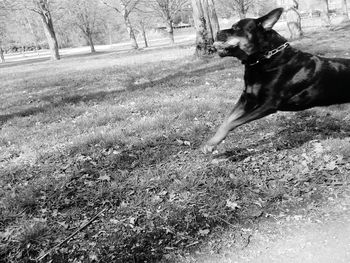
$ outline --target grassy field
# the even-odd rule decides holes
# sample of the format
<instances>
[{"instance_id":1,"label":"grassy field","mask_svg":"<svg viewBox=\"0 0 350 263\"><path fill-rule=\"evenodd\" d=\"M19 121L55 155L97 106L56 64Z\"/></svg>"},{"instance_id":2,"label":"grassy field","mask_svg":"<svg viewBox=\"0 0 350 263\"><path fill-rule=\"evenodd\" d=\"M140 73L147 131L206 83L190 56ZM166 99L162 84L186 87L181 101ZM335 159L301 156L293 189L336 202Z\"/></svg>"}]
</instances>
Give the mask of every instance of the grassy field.
<instances>
[{"instance_id":1,"label":"grassy field","mask_svg":"<svg viewBox=\"0 0 350 263\"><path fill-rule=\"evenodd\" d=\"M187 253L191 253L202 244L229 228L241 233L243 227L253 224L271 214L307 206L314 209L329 196L338 195L347 189L349 180L350 136L349 106L345 105L316 109L298 113L279 113L239 128L220 146L218 156L203 155L197 147L214 132L216 127L231 108L243 89L242 73L244 68L234 58L197 60L192 56L194 49L184 46L126 54L107 53L64 59L56 63L48 62L0 68L0 106L0 262L32 262L63 240L103 210L96 220L72 239L52 251L42 262L177 262ZM349 57L347 46L350 40L347 28L332 32L326 31L312 33L294 45L321 55Z\"/></svg>"}]
</instances>

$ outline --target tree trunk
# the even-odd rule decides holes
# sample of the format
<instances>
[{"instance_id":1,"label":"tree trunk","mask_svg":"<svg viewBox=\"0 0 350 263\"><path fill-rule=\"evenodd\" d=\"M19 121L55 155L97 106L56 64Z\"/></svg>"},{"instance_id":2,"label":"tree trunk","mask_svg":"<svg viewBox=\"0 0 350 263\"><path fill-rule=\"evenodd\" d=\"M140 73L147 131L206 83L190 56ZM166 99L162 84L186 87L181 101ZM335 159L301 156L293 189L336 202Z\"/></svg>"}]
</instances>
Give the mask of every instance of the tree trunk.
<instances>
[{"instance_id":1,"label":"tree trunk","mask_svg":"<svg viewBox=\"0 0 350 263\"><path fill-rule=\"evenodd\" d=\"M239 8L237 8L237 11L239 15L240 19L242 19L246 18L246 12L244 4L245 4L245 1L239 1L238 6L239 4Z\"/></svg>"},{"instance_id":2,"label":"tree trunk","mask_svg":"<svg viewBox=\"0 0 350 263\"><path fill-rule=\"evenodd\" d=\"M147 49L148 45L148 44L146 32L144 24L141 23L141 28L142 34L144 41L145 46Z\"/></svg>"},{"instance_id":3,"label":"tree trunk","mask_svg":"<svg viewBox=\"0 0 350 263\"><path fill-rule=\"evenodd\" d=\"M343 22L349 22L350 19L349 18L348 11L347 0L342 0L342 10Z\"/></svg>"},{"instance_id":4,"label":"tree trunk","mask_svg":"<svg viewBox=\"0 0 350 263\"><path fill-rule=\"evenodd\" d=\"M291 35L290 38L293 39L297 39L301 37L302 37L303 33L301 27L301 19L300 15L296 9L294 8L290 8L286 10L286 15L287 25Z\"/></svg>"},{"instance_id":5,"label":"tree trunk","mask_svg":"<svg viewBox=\"0 0 350 263\"><path fill-rule=\"evenodd\" d=\"M192 0L193 16L195 26L196 30L196 54L198 57L207 55L211 53L212 51L211 47L215 40L216 35L219 30L219 26L217 17L214 5L213 0Z\"/></svg>"},{"instance_id":6,"label":"tree trunk","mask_svg":"<svg viewBox=\"0 0 350 263\"><path fill-rule=\"evenodd\" d=\"M125 12L124 15L124 19L127 30L131 41L131 46L133 49L137 49L139 48L135 35L134 31L129 18L127 14Z\"/></svg>"},{"instance_id":7,"label":"tree trunk","mask_svg":"<svg viewBox=\"0 0 350 263\"><path fill-rule=\"evenodd\" d=\"M300 15L298 11L298 1L296 0L286 0L288 1L284 1L284 5L286 17L287 25L290 32L290 38L292 39L296 39L300 38L303 34L301 26L301 19Z\"/></svg>"},{"instance_id":8,"label":"tree trunk","mask_svg":"<svg viewBox=\"0 0 350 263\"><path fill-rule=\"evenodd\" d=\"M5 63L4 52L3 48L1 46L0 49L0 57L1 63Z\"/></svg>"},{"instance_id":9,"label":"tree trunk","mask_svg":"<svg viewBox=\"0 0 350 263\"><path fill-rule=\"evenodd\" d=\"M31 32L33 36L35 43L36 50L38 57L39 55L39 38L35 31L34 30L32 25L28 17L26 15L25 19L26 17L26 21Z\"/></svg>"},{"instance_id":10,"label":"tree trunk","mask_svg":"<svg viewBox=\"0 0 350 263\"><path fill-rule=\"evenodd\" d=\"M213 40L214 43L218 31L220 30L219 27L218 17L217 16L214 4L214 0L201 0L204 4L203 6L204 10L204 14L207 22L207 26L210 36L209 34L209 38Z\"/></svg>"},{"instance_id":11,"label":"tree trunk","mask_svg":"<svg viewBox=\"0 0 350 263\"><path fill-rule=\"evenodd\" d=\"M167 20L168 26L168 34L170 42L173 46L174 42L175 44L174 35L173 21L170 19Z\"/></svg>"},{"instance_id":12,"label":"tree trunk","mask_svg":"<svg viewBox=\"0 0 350 263\"><path fill-rule=\"evenodd\" d=\"M331 23L329 9L329 1L327 0L321 0L322 4L321 2L322 8L322 19L325 25L327 26L331 26Z\"/></svg>"},{"instance_id":13,"label":"tree trunk","mask_svg":"<svg viewBox=\"0 0 350 263\"><path fill-rule=\"evenodd\" d=\"M109 44L110 45L112 45L113 41L112 35L112 31L109 25L108 30Z\"/></svg>"},{"instance_id":14,"label":"tree trunk","mask_svg":"<svg viewBox=\"0 0 350 263\"><path fill-rule=\"evenodd\" d=\"M42 19L42 21L44 28L45 33L50 49L51 55L51 59L54 60L59 60L60 58L58 44L52 20L51 15L49 11L43 11L40 15Z\"/></svg>"},{"instance_id":15,"label":"tree trunk","mask_svg":"<svg viewBox=\"0 0 350 263\"><path fill-rule=\"evenodd\" d=\"M242 19L246 18L246 14L242 11L241 10L237 10L237 11L239 15L240 19Z\"/></svg>"},{"instance_id":16,"label":"tree trunk","mask_svg":"<svg viewBox=\"0 0 350 263\"><path fill-rule=\"evenodd\" d=\"M90 47L91 53L95 53L96 52L93 41L92 36L92 35L90 32L88 35L87 33L87 37L88 43Z\"/></svg>"}]
</instances>

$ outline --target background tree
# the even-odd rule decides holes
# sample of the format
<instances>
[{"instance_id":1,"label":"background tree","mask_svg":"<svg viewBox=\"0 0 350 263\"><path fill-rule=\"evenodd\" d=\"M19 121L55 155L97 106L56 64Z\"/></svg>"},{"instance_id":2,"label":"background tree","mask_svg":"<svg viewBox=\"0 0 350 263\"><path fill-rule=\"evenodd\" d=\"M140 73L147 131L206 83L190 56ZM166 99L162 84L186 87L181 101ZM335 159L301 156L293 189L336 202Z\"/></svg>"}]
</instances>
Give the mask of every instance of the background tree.
<instances>
[{"instance_id":1,"label":"background tree","mask_svg":"<svg viewBox=\"0 0 350 263\"><path fill-rule=\"evenodd\" d=\"M137 7L140 4L141 0L102 0L103 3L114 10L123 17L124 22L129 35L131 41L131 45L133 49L138 49L138 45L135 34L134 29L130 20L130 16L131 14Z\"/></svg>"},{"instance_id":2,"label":"background tree","mask_svg":"<svg viewBox=\"0 0 350 263\"><path fill-rule=\"evenodd\" d=\"M41 19L44 30L50 50L51 54L51 60L58 60L60 59L58 42L55 31L54 26L52 15L52 11L57 5L55 1L45 0L33 0L29 1L25 0L14 0L13 3L15 3L18 8L22 9L26 9L38 14Z\"/></svg>"},{"instance_id":3,"label":"background tree","mask_svg":"<svg viewBox=\"0 0 350 263\"><path fill-rule=\"evenodd\" d=\"M248 10L252 8L256 2L257 1L251 0L218 0L218 3L220 7L221 12L230 14L235 13L237 13L241 19L245 18L248 11Z\"/></svg>"},{"instance_id":4,"label":"background tree","mask_svg":"<svg viewBox=\"0 0 350 263\"><path fill-rule=\"evenodd\" d=\"M8 18L5 2L0 2L0 59L1 63L3 63L5 62L4 53L4 45L6 42L7 32L6 23L5 23Z\"/></svg>"},{"instance_id":5,"label":"background tree","mask_svg":"<svg viewBox=\"0 0 350 263\"><path fill-rule=\"evenodd\" d=\"M149 46L148 43L146 31L148 27L148 23L147 18L142 18L138 20L138 28L139 30L142 35L144 42L145 47L148 47Z\"/></svg>"},{"instance_id":6,"label":"background tree","mask_svg":"<svg viewBox=\"0 0 350 263\"><path fill-rule=\"evenodd\" d=\"M285 12L285 16L287 21L287 25L290 32L290 37L291 39L295 39L300 38L303 34L302 28L301 25L301 19L300 15L298 11L299 4L297 0L284 0L283 3L284 10Z\"/></svg>"},{"instance_id":7,"label":"background tree","mask_svg":"<svg viewBox=\"0 0 350 263\"><path fill-rule=\"evenodd\" d=\"M150 46L149 45L147 37L147 31L152 28L155 27L155 21L154 17L151 16L151 11L145 12L145 10L143 7L142 10L141 11L141 7L134 15L132 19L134 21L135 25L136 28L139 34L141 35L144 42L144 46L146 47Z\"/></svg>"},{"instance_id":8,"label":"background tree","mask_svg":"<svg viewBox=\"0 0 350 263\"><path fill-rule=\"evenodd\" d=\"M39 43L40 41L40 35L38 23L37 19L31 16L30 15L27 11L26 14L24 16L26 22L26 26L29 30L29 31L32 36L33 42L34 42L37 53L40 47Z\"/></svg>"},{"instance_id":9,"label":"background tree","mask_svg":"<svg viewBox=\"0 0 350 263\"><path fill-rule=\"evenodd\" d=\"M343 23L344 22L348 22L350 21L348 11L347 0L341 0L342 8Z\"/></svg>"},{"instance_id":10,"label":"background tree","mask_svg":"<svg viewBox=\"0 0 350 263\"><path fill-rule=\"evenodd\" d=\"M1 63L4 63L5 62L4 51L4 46L5 42L4 40L6 36L6 26L5 28L4 23L1 22L1 17L0 20L0 59Z\"/></svg>"},{"instance_id":11,"label":"background tree","mask_svg":"<svg viewBox=\"0 0 350 263\"><path fill-rule=\"evenodd\" d=\"M47 41L43 30L43 26L40 17L33 13L25 9L15 10L9 10L9 15L6 21L8 47L19 48L23 52L27 50L37 50L40 48L40 44L47 43Z\"/></svg>"},{"instance_id":12,"label":"background tree","mask_svg":"<svg viewBox=\"0 0 350 263\"><path fill-rule=\"evenodd\" d=\"M182 9L188 2L187 0L150 0L150 6L156 15L167 25L168 29L168 33L170 41L173 45L174 41L174 20L178 14Z\"/></svg>"},{"instance_id":13,"label":"background tree","mask_svg":"<svg viewBox=\"0 0 350 263\"><path fill-rule=\"evenodd\" d=\"M196 55L200 57L209 54L211 51L212 44L214 43L216 35L219 30L219 25L217 16L213 0L192 0L193 16L195 26L196 30Z\"/></svg>"},{"instance_id":14,"label":"background tree","mask_svg":"<svg viewBox=\"0 0 350 263\"><path fill-rule=\"evenodd\" d=\"M329 5L329 1L327 0L319 0L319 4L320 4L322 10L321 15L322 19L326 26L330 26L331 25L330 14Z\"/></svg>"},{"instance_id":15,"label":"background tree","mask_svg":"<svg viewBox=\"0 0 350 263\"><path fill-rule=\"evenodd\" d=\"M67 1L66 5L65 5L68 10L69 17L73 25L77 27L83 35L87 42L90 47L91 53L95 52L94 42L94 38L99 32L103 24L102 11L99 3L94 0L77 0L73 1Z\"/></svg>"},{"instance_id":16,"label":"background tree","mask_svg":"<svg viewBox=\"0 0 350 263\"><path fill-rule=\"evenodd\" d=\"M124 28L124 23L122 18L120 17L115 16L115 14L112 9L108 9L104 14L104 21L105 33L100 35L103 36L105 40L104 42L110 44L111 46L114 42L119 40L120 38L121 32L122 32Z\"/></svg>"},{"instance_id":17,"label":"background tree","mask_svg":"<svg viewBox=\"0 0 350 263\"><path fill-rule=\"evenodd\" d=\"M275 8L283 6L283 4L279 3L282 1L280 0L255 0L253 4L252 10L253 8L257 16L262 16L268 13Z\"/></svg>"}]
</instances>

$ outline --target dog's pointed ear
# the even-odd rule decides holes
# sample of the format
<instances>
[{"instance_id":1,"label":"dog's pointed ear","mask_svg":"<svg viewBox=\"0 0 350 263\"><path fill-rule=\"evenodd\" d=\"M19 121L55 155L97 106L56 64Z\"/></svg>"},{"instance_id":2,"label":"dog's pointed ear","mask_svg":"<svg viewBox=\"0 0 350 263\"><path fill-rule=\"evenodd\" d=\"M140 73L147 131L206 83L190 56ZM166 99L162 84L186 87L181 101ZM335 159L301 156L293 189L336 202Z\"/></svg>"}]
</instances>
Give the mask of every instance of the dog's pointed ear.
<instances>
[{"instance_id":1,"label":"dog's pointed ear","mask_svg":"<svg viewBox=\"0 0 350 263\"><path fill-rule=\"evenodd\" d=\"M274 25L279 19L283 12L283 8L278 8L273 10L267 14L257 19L257 22L261 24L263 28L264 28L267 30L271 30Z\"/></svg>"}]
</instances>

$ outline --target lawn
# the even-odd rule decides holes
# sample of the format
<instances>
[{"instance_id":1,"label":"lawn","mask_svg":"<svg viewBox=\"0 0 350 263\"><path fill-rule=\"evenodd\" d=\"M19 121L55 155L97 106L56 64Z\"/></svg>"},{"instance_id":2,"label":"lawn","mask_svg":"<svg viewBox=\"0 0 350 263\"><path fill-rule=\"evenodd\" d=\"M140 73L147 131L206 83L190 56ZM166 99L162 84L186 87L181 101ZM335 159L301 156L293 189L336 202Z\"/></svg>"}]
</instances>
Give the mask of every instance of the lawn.
<instances>
[{"instance_id":1,"label":"lawn","mask_svg":"<svg viewBox=\"0 0 350 263\"><path fill-rule=\"evenodd\" d=\"M308 206L313 210L329 196L338 195L347 189L349 181L350 138L349 106L345 105L314 109L297 113L279 113L239 128L229 136L216 155L203 155L199 149L200 144L211 135L231 108L243 89L243 66L232 58L196 60L192 55L194 50L189 46L176 47L125 54L107 53L64 59L58 62L46 62L1 68L0 101L0 262L33 262L97 215L94 221L67 242L52 251L41 262L178 262L182 256L195 251L202 244L229 229L241 232L243 227L254 224L269 215ZM350 40L347 28L334 31L312 32L294 45L321 55L349 57L347 46Z\"/></svg>"}]
</instances>

